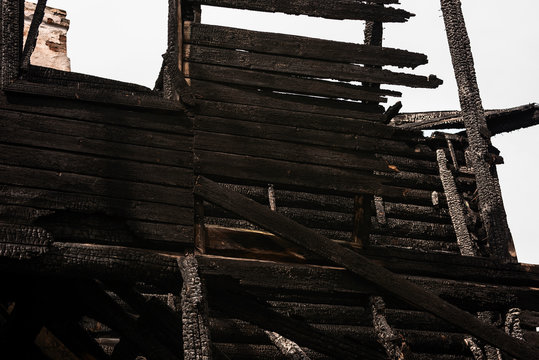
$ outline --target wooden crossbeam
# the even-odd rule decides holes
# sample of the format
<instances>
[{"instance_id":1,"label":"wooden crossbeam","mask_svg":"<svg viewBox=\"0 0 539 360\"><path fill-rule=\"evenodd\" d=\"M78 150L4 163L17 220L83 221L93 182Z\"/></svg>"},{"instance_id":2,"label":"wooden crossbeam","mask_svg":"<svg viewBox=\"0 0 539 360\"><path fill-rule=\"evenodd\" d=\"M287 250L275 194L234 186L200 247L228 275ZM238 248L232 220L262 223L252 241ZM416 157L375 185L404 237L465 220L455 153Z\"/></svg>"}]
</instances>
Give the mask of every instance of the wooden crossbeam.
<instances>
[{"instance_id":1,"label":"wooden crossbeam","mask_svg":"<svg viewBox=\"0 0 539 360\"><path fill-rule=\"evenodd\" d=\"M330 2L322 2L310 0L272 0L262 1L240 0L194 0L193 3L196 4L260 11L271 12L281 12L296 15L304 15L320 17L332 19L349 19L376 20L384 22L404 22L414 15L404 10L390 7L382 7L377 4L396 3L393 1L384 1L376 0L376 4L370 4L353 0L334 0Z\"/></svg>"},{"instance_id":2,"label":"wooden crossbeam","mask_svg":"<svg viewBox=\"0 0 539 360\"><path fill-rule=\"evenodd\" d=\"M431 313L482 340L497 347L518 359L539 359L539 351L527 344L511 337L499 330L480 321L474 316L468 313L394 274L383 267L371 262L366 258L287 218L272 211L250 199L230 190L226 189L210 180L203 177L198 177L194 189L195 194L212 203L243 217L247 220L272 232L344 267L358 276L375 284L380 290L416 307Z\"/></svg>"}]
</instances>

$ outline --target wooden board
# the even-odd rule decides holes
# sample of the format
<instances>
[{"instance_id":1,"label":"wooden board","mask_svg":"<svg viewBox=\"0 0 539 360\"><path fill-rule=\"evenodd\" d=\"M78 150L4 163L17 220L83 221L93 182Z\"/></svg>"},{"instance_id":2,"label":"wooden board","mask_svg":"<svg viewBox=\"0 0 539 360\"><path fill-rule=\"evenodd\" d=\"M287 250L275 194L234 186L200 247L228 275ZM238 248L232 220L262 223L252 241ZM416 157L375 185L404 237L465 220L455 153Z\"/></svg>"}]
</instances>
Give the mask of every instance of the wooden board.
<instances>
[{"instance_id":1,"label":"wooden board","mask_svg":"<svg viewBox=\"0 0 539 360\"><path fill-rule=\"evenodd\" d=\"M383 116L381 107L355 102L343 101L287 94L277 93L269 91L260 91L256 89L247 87L232 85L225 85L212 82L192 79L191 84L194 93L200 98L207 100L259 106L280 109L287 109L291 108L297 111L316 114L338 115L367 120L376 120L381 121Z\"/></svg>"},{"instance_id":2,"label":"wooden board","mask_svg":"<svg viewBox=\"0 0 539 360\"><path fill-rule=\"evenodd\" d=\"M251 86L264 89L301 94L322 96L332 98L341 98L357 100L369 100L379 102L387 102L380 92L372 91L367 87L358 86L345 83L311 79L294 77L272 73L242 69L195 63L184 62L184 70L189 79L195 79L219 82L227 84L231 84Z\"/></svg>"},{"instance_id":3,"label":"wooden board","mask_svg":"<svg viewBox=\"0 0 539 360\"><path fill-rule=\"evenodd\" d=\"M441 80L432 75L428 77L403 73L399 73L375 68L343 63L338 63L319 60L303 59L278 55L261 54L235 50L185 44L184 49L184 60L194 62L240 68L246 68L251 70L270 71L292 75L299 75L316 78L323 78L347 81L358 81L382 84L401 85L410 87L429 88L435 88L442 84Z\"/></svg>"},{"instance_id":4,"label":"wooden board","mask_svg":"<svg viewBox=\"0 0 539 360\"><path fill-rule=\"evenodd\" d=\"M280 55L286 55L292 57L323 60L335 62L376 65L392 65L400 67L415 67L427 63L426 55L410 52L403 50L358 44L339 42L306 37L248 30L189 22L184 22L184 43L231 49L241 49L253 52Z\"/></svg>"},{"instance_id":5,"label":"wooden board","mask_svg":"<svg viewBox=\"0 0 539 360\"><path fill-rule=\"evenodd\" d=\"M309 0L276 0L260 1L238 0L192 0L192 3L196 4L252 10L270 12L281 12L296 15L304 15L328 18L333 19L349 19L372 20L387 22L405 22L412 14L401 9L389 8L351 0L337 0L330 3L321 3L317 1Z\"/></svg>"}]
</instances>

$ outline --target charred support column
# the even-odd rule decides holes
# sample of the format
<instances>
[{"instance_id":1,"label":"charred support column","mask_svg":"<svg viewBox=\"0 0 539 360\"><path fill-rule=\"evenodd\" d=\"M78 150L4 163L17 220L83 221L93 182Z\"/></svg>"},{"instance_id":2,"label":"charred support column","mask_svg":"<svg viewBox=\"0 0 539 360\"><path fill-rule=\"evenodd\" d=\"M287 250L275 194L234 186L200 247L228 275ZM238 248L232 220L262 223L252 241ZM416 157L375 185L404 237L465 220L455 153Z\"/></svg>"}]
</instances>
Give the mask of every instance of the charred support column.
<instances>
[{"instance_id":1,"label":"charred support column","mask_svg":"<svg viewBox=\"0 0 539 360\"><path fill-rule=\"evenodd\" d=\"M372 296L370 299L370 304L373 321L373 325L379 342L384 348L389 359L400 360L406 360L406 353L410 351L402 335L395 332L389 325L385 316L385 304L382 297L378 296Z\"/></svg>"},{"instance_id":2,"label":"charred support column","mask_svg":"<svg viewBox=\"0 0 539 360\"><path fill-rule=\"evenodd\" d=\"M469 144L469 152L476 179L479 198L480 215L484 225L492 256L508 261L513 260L509 253L509 245L513 240L508 226L498 179L496 174L496 170L489 154L490 136L487 126L477 83L470 43L465 25L461 7L459 0L441 0L441 6L455 75L457 83L463 119L466 128Z\"/></svg>"},{"instance_id":3,"label":"charred support column","mask_svg":"<svg viewBox=\"0 0 539 360\"><path fill-rule=\"evenodd\" d=\"M178 262L183 280L181 295L181 300L183 333L184 359L189 360L211 360L212 358L207 304L205 299L203 286L198 271L198 265L194 255L188 255L178 260Z\"/></svg>"}]
</instances>

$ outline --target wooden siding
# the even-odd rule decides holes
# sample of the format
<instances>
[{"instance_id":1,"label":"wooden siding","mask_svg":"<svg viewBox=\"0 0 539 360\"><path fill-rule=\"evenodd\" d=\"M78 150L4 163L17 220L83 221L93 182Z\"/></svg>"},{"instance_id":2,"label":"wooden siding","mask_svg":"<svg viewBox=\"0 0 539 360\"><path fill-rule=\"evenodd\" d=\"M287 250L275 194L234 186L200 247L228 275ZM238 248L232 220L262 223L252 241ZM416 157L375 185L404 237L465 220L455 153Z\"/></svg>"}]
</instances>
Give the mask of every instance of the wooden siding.
<instances>
[{"instance_id":1,"label":"wooden siding","mask_svg":"<svg viewBox=\"0 0 539 360\"><path fill-rule=\"evenodd\" d=\"M159 246L191 247L193 222L192 169L192 121L180 111L142 109L18 93L7 92L2 94L0 106L0 125L3 130L0 135L0 167L1 177L0 220L12 224L37 225L51 232L56 240L103 243L128 243L134 246L152 247Z\"/></svg>"}]
</instances>

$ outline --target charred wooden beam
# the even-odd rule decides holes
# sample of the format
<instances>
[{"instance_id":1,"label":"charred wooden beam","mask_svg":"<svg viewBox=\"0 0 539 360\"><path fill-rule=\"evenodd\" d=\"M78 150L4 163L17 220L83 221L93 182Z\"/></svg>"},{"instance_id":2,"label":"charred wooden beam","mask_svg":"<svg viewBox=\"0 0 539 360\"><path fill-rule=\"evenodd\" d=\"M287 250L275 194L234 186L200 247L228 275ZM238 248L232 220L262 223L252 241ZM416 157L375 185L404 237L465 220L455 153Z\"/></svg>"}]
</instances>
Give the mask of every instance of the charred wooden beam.
<instances>
[{"instance_id":1,"label":"charred wooden beam","mask_svg":"<svg viewBox=\"0 0 539 360\"><path fill-rule=\"evenodd\" d=\"M509 248L512 243L512 238L507 221L500 188L495 166L487 161L489 153L490 137L480 96L476 78L472 53L460 3L458 0L441 0L441 6L444 19L449 46L458 87L460 103L469 143L469 149L476 180L480 206L480 215L486 231L489 243L493 256L509 261L517 261L509 255Z\"/></svg>"},{"instance_id":2,"label":"charred wooden beam","mask_svg":"<svg viewBox=\"0 0 539 360\"><path fill-rule=\"evenodd\" d=\"M405 341L404 337L393 330L390 325L389 325L385 316L385 304L382 297L376 296L370 298L373 326L375 330L379 343L381 343L385 350L389 359L405 359L408 352L410 351Z\"/></svg>"},{"instance_id":3,"label":"charred wooden beam","mask_svg":"<svg viewBox=\"0 0 539 360\"><path fill-rule=\"evenodd\" d=\"M457 238L457 242L459 245L460 253L465 256L477 256L477 246L473 241L468 230L462 200L456 186L452 173L447 167L447 160L443 149L437 150L438 162L440 170L440 177L444 188L444 192L446 196L450 213Z\"/></svg>"},{"instance_id":4,"label":"charred wooden beam","mask_svg":"<svg viewBox=\"0 0 539 360\"><path fill-rule=\"evenodd\" d=\"M235 49L239 48L249 51L279 55L285 55L302 58L324 60L347 63L361 63L373 65L390 65L415 68L417 66L427 63L427 57L422 54L409 52L403 50L358 44L346 43L325 40L291 35L260 32L226 27L184 22L184 41L188 43L216 47Z\"/></svg>"},{"instance_id":5,"label":"charred wooden beam","mask_svg":"<svg viewBox=\"0 0 539 360\"><path fill-rule=\"evenodd\" d=\"M276 91L319 96L330 98L340 98L360 100L368 100L378 102L386 102L382 92L373 91L368 88L341 82L336 82L306 78L291 77L291 76L265 72L199 63L184 62L184 70L189 80L194 79L219 82L229 84L241 85Z\"/></svg>"},{"instance_id":6,"label":"charred wooden beam","mask_svg":"<svg viewBox=\"0 0 539 360\"><path fill-rule=\"evenodd\" d=\"M252 222L269 230L277 235L281 236L346 268L355 274L396 297L433 314L455 325L485 341L498 347L517 358L526 359L538 359L537 351L527 344L508 336L499 330L484 324L470 314L442 300L418 286L403 280L384 268L371 262L366 258L338 245L310 230L284 217L279 215L249 199L223 188L207 179L198 177L195 187L195 193L206 200L238 214Z\"/></svg>"},{"instance_id":7,"label":"charred wooden beam","mask_svg":"<svg viewBox=\"0 0 539 360\"><path fill-rule=\"evenodd\" d=\"M23 39L22 35L23 31L24 5L24 1L20 0L14 1L2 1L1 4L0 24L1 28L0 35L1 39L0 66L0 86L4 89L14 81L18 77L20 70L20 63L23 46Z\"/></svg>"},{"instance_id":8,"label":"charred wooden beam","mask_svg":"<svg viewBox=\"0 0 539 360\"><path fill-rule=\"evenodd\" d=\"M304 15L329 18L334 19L349 19L376 20L386 22L404 22L414 15L404 10L394 8L367 4L349 0L338 0L330 4L322 4L316 1L308 0L296 0L292 1L282 0L275 0L263 2L254 2L246 0L193 0L192 3L205 5L270 12L282 12L295 15ZM380 4L380 0L374 1ZM382 2L387 4L389 2Z\"/></svg>"},{"instance_id":9,"label":"charred wooden beam","mask_svg":"<svg viewBox=\"0 0 539 360\"><path fill-rule=\"evenodd\" d=\"M199 274L196 258L192 254L177 260L183 280L181 295L182 321L183 333L182 331L183 341L184 359L191 360L212 360L212 352L209 328L208 311L208 306L204 286Z\"/></svg>"},{"instance_id":10,"label":"charred wooden beam","mask_svg":"<svg viewBox=\"0 0 539 360\"><path fill-rule=\"evenodd\" d=\"M263 71L271 71L285 74L296 75L318 78L327 78L345 81L363 81L381 84L389 84L423 88L436 88L444 82L434 75L424 76L395 72L388 70L364 67L352 64L331 62L320 60L305 59L276 55L237 51L230 49L214 48L205 46L186 44L184 48L184 60L193 62ZM276 69L275 63L283 64Z\"/></svg>"}]
</instances>

